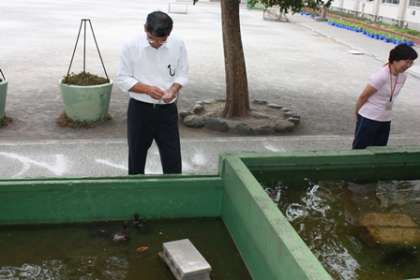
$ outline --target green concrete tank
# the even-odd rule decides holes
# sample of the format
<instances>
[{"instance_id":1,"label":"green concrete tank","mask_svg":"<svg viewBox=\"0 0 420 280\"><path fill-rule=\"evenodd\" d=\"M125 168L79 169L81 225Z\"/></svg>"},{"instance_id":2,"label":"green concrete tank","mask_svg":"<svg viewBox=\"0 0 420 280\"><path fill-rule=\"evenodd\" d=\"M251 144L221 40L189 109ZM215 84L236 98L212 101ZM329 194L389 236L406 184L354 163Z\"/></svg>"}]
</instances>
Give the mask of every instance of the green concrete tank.
<instances>
[{"instance_id":1,"label":"green concrete tank","mask_svg":"<svg viewBox=\"0 0 420 280\"><path fill-rule=\"evenodd\" d=\"M220 217L226 226L252 277L257 280L292 279L308 279L327 280L332 278L299 236L292 226L264 191L261 185L254 176L255 172L272 172L289 178L309 174L331 178L367 178L418 179L420 175L420 146L406 148L388 148L357 151L305 152L300 153L228 154L221 157L218 175L210 176L142 176L98 178L54 178L7 180L0 180L0 225L68 223L110 220L121 220L135 212L140 213L149 219L203 217Z\"/></svg>"}]
</instances>

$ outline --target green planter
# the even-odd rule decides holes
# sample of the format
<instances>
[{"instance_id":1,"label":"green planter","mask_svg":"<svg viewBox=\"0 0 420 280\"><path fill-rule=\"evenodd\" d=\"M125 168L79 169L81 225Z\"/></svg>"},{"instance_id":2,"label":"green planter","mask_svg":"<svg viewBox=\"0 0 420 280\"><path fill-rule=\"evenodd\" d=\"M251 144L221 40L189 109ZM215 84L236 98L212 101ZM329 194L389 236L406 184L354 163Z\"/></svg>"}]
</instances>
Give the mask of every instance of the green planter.
<instances>
[{"instance_id":1,"label":"green planter","mask_svg":"<svg viewBox=\"0 0 420 280\"><path fill-rule=\"evenodd\" d=\"M5 116L5 106L6 102L7 88L8 84L7 80L4 80L0 82L0 120L2 120Z\"/></svg>"},{"instance_id":2,"label":"green planter","mask_svg":"<svg viewBox=\"0 0 420 280\"><path fill-rule=\"evenodd\" d=\"M63 98L65 114L71 119L75 121L86 122L93 122L104 119L106 116L108 111L113 82L111 81L105 84L89 86L83 86L63 84L60 79L60 85L61 93Z\"/></svg>"}]
</instances>

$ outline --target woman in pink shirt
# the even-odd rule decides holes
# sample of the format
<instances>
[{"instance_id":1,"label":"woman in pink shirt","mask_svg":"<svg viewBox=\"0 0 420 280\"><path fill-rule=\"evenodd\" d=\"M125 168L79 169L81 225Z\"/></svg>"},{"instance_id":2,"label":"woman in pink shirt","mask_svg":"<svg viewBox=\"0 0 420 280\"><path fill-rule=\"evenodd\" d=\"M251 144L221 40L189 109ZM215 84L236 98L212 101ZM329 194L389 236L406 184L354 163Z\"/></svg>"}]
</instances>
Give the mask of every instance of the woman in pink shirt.
<instances>
[{"instance_id":1,"label":"woman in pink shirt","mask_svg":"<svg viewBox=\"0 0 420 280\"><path fill-rule=\"evenodd\" d=\"M411 47L404 44L400 44L391 50L389 56L388 63L383 67L371 76L367 85L357 100L355 112L357 116L356 128L352 148L355 149L363 149L369 146L386 146L388 141L392 116L392 109L394 101L398 95L405 82L407 77L404 72L412 65L417 56L417 52Z\"/></svg>"}]
</instances>

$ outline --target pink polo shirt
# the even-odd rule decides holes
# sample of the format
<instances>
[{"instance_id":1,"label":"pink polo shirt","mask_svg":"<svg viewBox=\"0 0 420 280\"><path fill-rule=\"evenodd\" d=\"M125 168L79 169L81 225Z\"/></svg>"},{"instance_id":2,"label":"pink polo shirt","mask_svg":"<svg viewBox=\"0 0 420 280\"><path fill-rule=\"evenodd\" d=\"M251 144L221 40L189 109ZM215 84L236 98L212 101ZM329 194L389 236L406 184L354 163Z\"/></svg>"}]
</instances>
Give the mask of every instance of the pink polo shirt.
<instances>
[{"instance_id":1,"label":"pink polo shirt","mask_svg":"<svg viewBox=\"0 0 420 280\"><path fill-rule=\"evenodd\" d=\"M377 92L370 96L366 103L362 105L358 113L362 116L369 119L379 121L391 121L392 117L392 110L387 110L386 105L389 101L391 96L391 78L393 88L397 81L392 99L392 106L394 102L405 82L407 77L406 74L402 73L397 76L393 75L390 75L390 71L388 65L386 65L378 71L373 74L369 79L368 84L375 88Z\"/></svg>"}]
</instances>

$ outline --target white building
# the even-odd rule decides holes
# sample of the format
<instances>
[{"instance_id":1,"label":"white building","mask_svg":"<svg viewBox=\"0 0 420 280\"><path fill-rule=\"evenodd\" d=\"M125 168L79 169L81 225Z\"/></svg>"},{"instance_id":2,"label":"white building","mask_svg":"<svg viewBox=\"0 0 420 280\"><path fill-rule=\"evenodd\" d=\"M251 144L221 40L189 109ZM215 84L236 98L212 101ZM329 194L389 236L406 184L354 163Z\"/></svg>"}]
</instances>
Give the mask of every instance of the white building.
<instances>
[{"instance_id":1,"label":"white building","mask_svg":"<svg viewBox=\"0 0 420 280\"><path fill-rule=\"evenodd\" d=\"M420 0L334 0L330 9L348 12L364 17L380 20L385 22L396 23L413 29L420 30Z\"/></svg>"}]
</instances>

